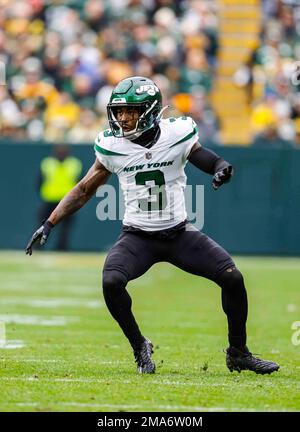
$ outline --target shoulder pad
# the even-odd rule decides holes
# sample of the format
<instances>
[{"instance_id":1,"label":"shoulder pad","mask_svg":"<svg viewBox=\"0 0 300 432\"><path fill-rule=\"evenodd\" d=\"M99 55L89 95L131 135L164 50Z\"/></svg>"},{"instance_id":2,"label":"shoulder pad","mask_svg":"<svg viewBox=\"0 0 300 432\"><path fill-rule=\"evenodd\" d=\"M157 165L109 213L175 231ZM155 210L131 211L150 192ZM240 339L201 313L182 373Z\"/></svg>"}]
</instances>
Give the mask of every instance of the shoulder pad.
<instances>
[{"instance_id":1,"label":"shoulder pad","mask_svg":"<svg viewBox=\"0 0 300 432\"><path fill-rule=\"evenodd\" d=\"M118 152L114 150L117 146L119 138L115 138L112 133L110 129L106 129L98 134L97 138L95 140L95 144L94 148L97 153L108 156L125 156L125 154Z\"/></svg>"},{"instance_id":2,"label":"shoulder pad","mask_svg":"<svg viewBox=\"0 0 300 432\"><path fill-rule=\"evenodd\" d=\"M193 119L191 117L187 116L183 116L179 117L171 117L167 119L166 119L172 129L172 135L175 137L176 141L181 140L185 141L193 138L197 139L196 138L198 135L198 131L197 126Z\"/></svg>"}]
</instances>

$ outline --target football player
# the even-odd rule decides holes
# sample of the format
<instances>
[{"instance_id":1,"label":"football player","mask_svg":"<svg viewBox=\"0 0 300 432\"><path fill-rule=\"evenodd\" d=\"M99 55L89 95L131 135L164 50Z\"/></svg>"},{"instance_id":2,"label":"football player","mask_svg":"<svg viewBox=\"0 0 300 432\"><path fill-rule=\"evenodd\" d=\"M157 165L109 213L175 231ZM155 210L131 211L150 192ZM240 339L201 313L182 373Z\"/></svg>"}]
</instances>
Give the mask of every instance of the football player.
<instances>
[{"instance_id":1,"label":"football player","mask_svg":"<svg viewBox=\"0 0 300 432\"><path fill-rule=\"evenodd\" d=\"M166 261L185 271L212 280L221 287L222 308L227 316L229 346L226 351L226 364L230 371L250 370L260 374L272 373L280 368L277 363L260 359L252 355L246 343L247 295L242 275L228 253L214 241L187 222L184 194L186 183L185 166L188 161L204 172L212 175L212 185L215 190L230 180L233 174L232 166L212 151L202 147L198 140L197 127L191 117L163 118L162 96L160 90L152 80L142 77L130 77L120 82L113 91L107 109L110 128L98 134L95 144L96 160L84 178L65 196L41 227L34 233L26 248L26 253L31 255L33 243L39 241L41 245L45 244L52 229L66 216L78 210L94 195L98 187L104 184L112 173L117 174L125 198L125 211L122 231L117 241L108 253L103 270L103 295L108 308L132 346L139 373L155 373L155 364L152 358L153 346L150 340L143 336L132 312L132 300L126 288L128 282L143 275L154 263Z\"/></svg>"}]
</instances>

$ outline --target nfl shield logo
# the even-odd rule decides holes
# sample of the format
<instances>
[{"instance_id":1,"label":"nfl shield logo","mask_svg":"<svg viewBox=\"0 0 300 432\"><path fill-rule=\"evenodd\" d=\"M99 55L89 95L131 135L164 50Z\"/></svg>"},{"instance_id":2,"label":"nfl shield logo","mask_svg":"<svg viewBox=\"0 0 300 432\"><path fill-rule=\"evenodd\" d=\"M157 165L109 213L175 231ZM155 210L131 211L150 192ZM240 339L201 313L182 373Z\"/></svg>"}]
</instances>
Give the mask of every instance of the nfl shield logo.
<instances>
[{"instance_id":1,"label":"nfl shield logo","mask_svg":"<svg viewBox=\"0 0 300 432\"><path fill-rule=\"evenodd\" d=\"M147 152L145 155L146 159L151 159L152 157L152 153L151 152Z\"/></svg>"}]
</instances>

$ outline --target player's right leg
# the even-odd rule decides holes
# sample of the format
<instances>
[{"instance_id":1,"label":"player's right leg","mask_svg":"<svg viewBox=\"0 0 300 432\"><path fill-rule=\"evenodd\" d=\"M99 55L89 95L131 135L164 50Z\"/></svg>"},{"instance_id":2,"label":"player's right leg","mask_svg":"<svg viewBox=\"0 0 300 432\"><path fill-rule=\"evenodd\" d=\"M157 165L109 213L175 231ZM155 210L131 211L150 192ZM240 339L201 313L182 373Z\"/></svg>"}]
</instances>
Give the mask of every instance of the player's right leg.
<instances>
[{"instance_id":1,"label":"player's right leg","mask_svg":"<svg viewBox=\"0 0 300 432\"><path fill-rule=\"evenodd\" d=\"M152 246L152 240L134 233L122 232L116 244L110 249L105 262L103 270L103 293L106 304L111 314L119 325L132 346L139 373L155 373L155 365L151 358L153 351L153 346L151 342L143 336L132 312L132 300L126 288L127 283L143 274L156 262L155 253Z\"/></svg>"}]
</instances>

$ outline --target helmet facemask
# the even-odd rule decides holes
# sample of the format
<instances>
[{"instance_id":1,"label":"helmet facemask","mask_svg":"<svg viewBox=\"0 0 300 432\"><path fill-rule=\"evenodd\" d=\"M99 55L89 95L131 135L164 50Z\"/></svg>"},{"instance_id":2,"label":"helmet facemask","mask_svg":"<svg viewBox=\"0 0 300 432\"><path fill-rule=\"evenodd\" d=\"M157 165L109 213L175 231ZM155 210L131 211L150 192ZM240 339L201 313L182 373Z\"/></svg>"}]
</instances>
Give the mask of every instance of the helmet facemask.
<instances>
[{"instance_id":1,"label":"helmet facemask","mask_svg":"<svg viewBox=\"0 0 300 432\"><path fill-rule=\"evenodd\" d=\"M142 135L145 132L155 126L159 123L159 115L161 111L161 107L157 100L153 101L154 102L147 101L139 103L109 103L107 107L108 118L112 133L116 137L124 137L128 139L135 139ZM122 125L123 121L117 121L117 109L120 107L124 107L138 109L139 111L139 117L137 120L134 128L128 131L124 130Z\"/></svg>"}]
</instances>

